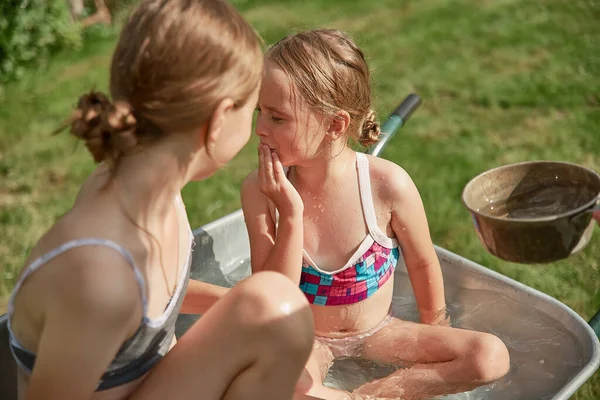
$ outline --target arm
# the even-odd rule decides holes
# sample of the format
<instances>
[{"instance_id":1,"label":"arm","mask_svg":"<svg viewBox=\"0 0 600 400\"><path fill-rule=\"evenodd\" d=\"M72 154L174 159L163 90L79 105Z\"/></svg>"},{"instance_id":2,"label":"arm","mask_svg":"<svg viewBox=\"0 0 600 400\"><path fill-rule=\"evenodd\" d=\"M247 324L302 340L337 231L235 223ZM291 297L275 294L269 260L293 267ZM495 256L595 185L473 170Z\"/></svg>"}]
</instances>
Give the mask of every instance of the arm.
<instances>
[{"instance_id":1,"label":"arm","mask_svg":"<svg viewBox=\"0 0 600 400\"><path fill-rule=\"evenodd\" d=\"M394 200L392 208L392 228L397 238L401 248L416 299L421 322L427 324L437 324L445 320L445 300L442 271L430 235L424 208L418 191L412 180L404 170L396 166L398 170L388 177L393 182L390 186Z\"/></svg>"},{"instance_id":2,"label":"arm","mask_svg":"<svg viewBox=\"0 0 600 400\"><path fill-rule=\"evenodd\" d=\"M252 273L268 270L276 271L284 274L295 283L299 284L303 253L303 207L300 197L284 175L283 168L274 154L273 158L274 162L265 161L266 154L261 153L261 162L259 170L252 173L245 179L242 188L242 207L250 240ZM268 207L270 197L279 211L278 227L276 228ZM270 163L272 169L267 168Z\"/></svg>"},{"instance_id":3,"label":"arm","mask_svg":"<svg viewBox=\"0 0 600 400\"><path fill-rule=\"evenodd\" d=\"M44 304L43 319L44 323L38 345L36 362L29 383L26 400L60 400L65 399L80 400L91 399L101 377L123 343L137 328L142 317L142 303L138 286L130 266L118 255L112 255L104 249L100 257L86 257L85 264L74 265L68 261L71 255L61 257L61 265L55 265L57 270L56 279L48 283L54 287L41 303Z\"/></svg>"},{"instance_id":4,"label":"arm","mask_svg":"<svg viewBox=\"0 0 600 400\"><path fill-rule=\"evenodd\" d=\"M229 288L224 287L203 282L198 280L190 279L188 285L188 286L180 312L183 314L203 314L215 304L219 300L229 292Z\"/></svg>"}]
</instances>

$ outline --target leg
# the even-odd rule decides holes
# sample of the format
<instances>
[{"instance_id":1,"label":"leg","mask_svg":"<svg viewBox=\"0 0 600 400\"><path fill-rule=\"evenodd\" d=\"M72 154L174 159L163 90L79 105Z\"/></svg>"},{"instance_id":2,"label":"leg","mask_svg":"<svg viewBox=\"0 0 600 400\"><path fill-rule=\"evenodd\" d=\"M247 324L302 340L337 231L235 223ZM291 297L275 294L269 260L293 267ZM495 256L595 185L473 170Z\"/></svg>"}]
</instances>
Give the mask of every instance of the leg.
<instances>
[{"instance_id":1,"label":"leg","mask_svg":"<svg viewBox=\"0 0 600 400\"><path fill-rule=\"evenodd\" d=\"M365 341L364 357L385 363L404 363L409 364L407 368L401 369L384 378L364 385L357 389L357 393L375 395L392 398L400 394L407 399L415 399L424 396L434 396L470 390L499 379L509 371L509 356L507 348L501 340L490 334L448 327L419 324L394 318L390 323Z\"/></svg>"},{"instance_id":2,"label":"leg","mask_svg":"<svg viewBox=\"0 0 600 400\"><path fill-rule=\"evenodd\" d=\"M330 400L347 400L351 399L350 394L345 391L329 388L322 384L333 362L334 358L332 351L325 343L315 340L313 345L313 349L300 380L299 385L302 392L314 397Z\"/></svg>"},{"instance_id":3,"label":"leg","mask_svg":"<svg viewBox=\"0 0 600 400\"><path fill-rule=\"evenodd\" d=\"M261 399L270 400L291 399L302 369L308 359L313 339L313 329L312 314L305 298L295 285L284 276L274 272L265 272L251 276L236 286L195 323L149 374L130 398L132 400L156 400L201 398L205 400L230 399Z\"/></svg>"}]
</instances>

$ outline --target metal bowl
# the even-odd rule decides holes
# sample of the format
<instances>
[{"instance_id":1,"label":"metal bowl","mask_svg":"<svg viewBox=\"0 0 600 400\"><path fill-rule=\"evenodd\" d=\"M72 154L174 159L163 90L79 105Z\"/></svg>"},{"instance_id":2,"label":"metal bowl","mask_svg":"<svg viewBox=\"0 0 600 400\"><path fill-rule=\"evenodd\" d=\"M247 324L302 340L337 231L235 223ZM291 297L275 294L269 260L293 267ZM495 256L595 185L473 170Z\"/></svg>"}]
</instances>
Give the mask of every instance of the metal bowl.
<instances>
[{"instance_id":1,"label":"metal bowl","mask_svg":"<svg viewBox=\"0 0 600 400\"><path fill-rule=\"evenodd\" d=\"M593 232L592 211L600 209L600 177L596 172L581 166L564 162L542 161L534 161L507 165L486 171L472 179L465 187L462 194L462 202L472 215L477 233L485 248L496 257L507 261L530 264L547 263L563 259L585 247L589 241Z\"/></svg>"}]
</instances>

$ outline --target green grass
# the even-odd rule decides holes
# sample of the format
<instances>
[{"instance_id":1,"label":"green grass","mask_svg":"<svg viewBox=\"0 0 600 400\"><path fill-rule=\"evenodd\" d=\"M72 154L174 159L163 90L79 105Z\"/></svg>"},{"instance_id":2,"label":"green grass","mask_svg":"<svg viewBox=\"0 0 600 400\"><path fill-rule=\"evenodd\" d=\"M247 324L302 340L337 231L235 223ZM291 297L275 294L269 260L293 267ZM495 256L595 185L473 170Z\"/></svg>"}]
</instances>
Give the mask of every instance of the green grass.
<instances>
[{"instance_id":1,"label":"green grass","mask_svg":"<svg viewBox=\"0 0 600 400\"><path fill-rule=\"evenodd\" d=\"M600 171L600 23L600 6L589 0L411 0L346 0L268 1L237 0L236 4L270 44L289 32L312 27L336 27L350 32L368 56L372 68L376 107L382 120L412 90L422 96L424 103L405 128L399 132L381 155L405 167L420 188L435 243L559 299L588 320L600 306L600 236L599 231L585 250L565 261L537 267L505 263L486 253L478 241L469 216L459 200L462 189L471 177L489 168L523 160L549 159L575 162ZM23 81L0 89L0 255L2 270L0 277L0 311L28 251L46 228L70 207L79 185L93 167L87 152L66 135L51 138L48 133L65 117L80 94L93 86L106 89L110 57L116 34L105 30L103 36L94 34L79 53L60 55L45 70L31 71ZM183 191L192 226L198 226L240 208L239 186L246 173L256 166L255 151L256 137L227 168L204 183L190 185ZM600 378L597 374L577 392L576 399L600 399Z\"/></svg>"}]
</instances>

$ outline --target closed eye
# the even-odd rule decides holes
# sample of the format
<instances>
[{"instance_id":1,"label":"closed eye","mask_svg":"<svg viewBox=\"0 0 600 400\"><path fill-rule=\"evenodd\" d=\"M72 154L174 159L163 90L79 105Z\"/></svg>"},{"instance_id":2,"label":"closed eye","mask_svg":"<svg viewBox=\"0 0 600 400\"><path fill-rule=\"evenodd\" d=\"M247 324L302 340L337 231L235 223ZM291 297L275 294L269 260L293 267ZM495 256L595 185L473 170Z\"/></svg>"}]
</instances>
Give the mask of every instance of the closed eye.
<instances>
[{"instance_id":1,"label":"closed eye","mask_svg":"<svg viewBox=\"0 0 600 400\"><path fill-rule=\"evenodd\" d=\"M275 123L278 123L284 120L282 119L284 118L276 117L272 112L269 118ZM256 112L260 115L262 112L261 108L257 106L255 109Z\"/></svg>"}]
</instances>

